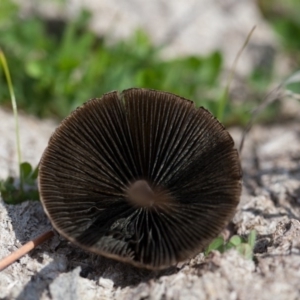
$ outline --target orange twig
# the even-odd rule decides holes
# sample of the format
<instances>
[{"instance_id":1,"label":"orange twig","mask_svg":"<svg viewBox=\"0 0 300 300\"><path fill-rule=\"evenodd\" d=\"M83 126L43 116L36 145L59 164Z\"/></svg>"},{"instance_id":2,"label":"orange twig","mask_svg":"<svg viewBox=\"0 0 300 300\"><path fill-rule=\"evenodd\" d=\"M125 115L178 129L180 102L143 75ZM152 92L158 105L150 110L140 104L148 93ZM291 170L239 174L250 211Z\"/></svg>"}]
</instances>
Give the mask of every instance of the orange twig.
<instances>
[{"instance_id":1,"label":"orange twig","mask_svg":"<svg viewBox=\"0 0 300 300\"><path fill-rule=\"evenodd\" d=\"M16 261L42 243L47 240L54 236L54 232L52 231L47 231L35 239L31 241L30 241L17 250L1 260L0 261L0 271L2 271L3 270Z\"/></svg>"}]
</instances>

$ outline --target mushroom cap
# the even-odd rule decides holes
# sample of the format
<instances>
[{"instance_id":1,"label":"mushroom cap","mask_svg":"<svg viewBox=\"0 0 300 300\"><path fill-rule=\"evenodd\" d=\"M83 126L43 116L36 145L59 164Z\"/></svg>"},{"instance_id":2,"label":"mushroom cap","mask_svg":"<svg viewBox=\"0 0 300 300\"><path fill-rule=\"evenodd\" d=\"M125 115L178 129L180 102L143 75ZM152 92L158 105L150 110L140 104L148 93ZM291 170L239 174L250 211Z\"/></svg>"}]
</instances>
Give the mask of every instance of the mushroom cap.
<instances>
[{"instance_id":1,"label":"mushroom cap","mask_svg":"<svg viewBox=\"0 0 300 300\"><path fill-rule=\"evenodd\" d=\"M39 184L41 200L45 211L55 229L64 237L79 246L94 253L150 269L161 269L183 260L190 258L205 248L212 239L216 237L233 216L241 194L241 168L238 154L231 136L212 114L202 107L196 108L193 102L173 94L147 89L131 88L120 93L116 92L107 93L99 99L91 99L73 112L61 123L52 136L40 162L39 173Z\"/></svg>"}]
</instances>

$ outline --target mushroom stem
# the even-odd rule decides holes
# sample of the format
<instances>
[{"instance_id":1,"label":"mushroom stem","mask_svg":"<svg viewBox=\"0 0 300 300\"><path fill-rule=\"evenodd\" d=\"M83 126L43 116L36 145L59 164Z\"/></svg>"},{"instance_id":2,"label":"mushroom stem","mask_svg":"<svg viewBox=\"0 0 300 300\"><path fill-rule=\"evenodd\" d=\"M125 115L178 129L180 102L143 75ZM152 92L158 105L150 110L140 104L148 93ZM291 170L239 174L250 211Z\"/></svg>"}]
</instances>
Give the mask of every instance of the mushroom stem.
<instances>
[{"instance_id":1,"label":"mushroom stem","mask_svg":"<svg viewBox=\"0 0 300 300\"><path fill-rule=\"evenodd\" d=\"M54 236L54 232L51 230L44 233L35 239L27 243L20 248L1 260L0 261L0 271L2 271L10 265L35 248L42 243L47 240Z\"/></svg>"},{"instance_id":2,"label":"mushroom stem","mask_svg":"<svg viewBox=\"0 0 300 300\"><path fill-rule=\"evenodd\" d=\"M154 201L154 193L147 181L143 180L137 180L137 181L133 183L127 191L129 199L128 200L134 204L140 207L150 207L153 205Z\"/></svg>"}]
</instances>

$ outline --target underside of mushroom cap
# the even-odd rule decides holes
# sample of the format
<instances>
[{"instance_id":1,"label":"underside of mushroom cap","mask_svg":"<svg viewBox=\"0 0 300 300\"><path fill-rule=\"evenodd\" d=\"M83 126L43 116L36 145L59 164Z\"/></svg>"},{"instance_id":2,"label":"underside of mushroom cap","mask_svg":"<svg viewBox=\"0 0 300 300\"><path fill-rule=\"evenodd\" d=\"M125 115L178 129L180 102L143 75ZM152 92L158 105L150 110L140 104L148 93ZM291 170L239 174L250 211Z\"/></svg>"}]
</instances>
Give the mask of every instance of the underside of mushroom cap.
<instances>
[{"instance_id":1,"label":"underside of mushroom cap","mask_svg":"<svg viewBox=\"0 0 300 300\"><path fill-rule=\"evenodd\" d=\"M241 188L241 169L238 155L231 137L221 124L204 108L196 108L193 102L169 93L145 89L129 89L121 93L113 92L104 95L99 99L92 99L77 109L61 123L52 136L41 160L39 174L40 195L46 213L59 233L81 247L95 253L144 267L155 269L167 267L192 256L203 249L212 238L216 237L233 215L240 198Z\"/></svg>"}]
</instances>

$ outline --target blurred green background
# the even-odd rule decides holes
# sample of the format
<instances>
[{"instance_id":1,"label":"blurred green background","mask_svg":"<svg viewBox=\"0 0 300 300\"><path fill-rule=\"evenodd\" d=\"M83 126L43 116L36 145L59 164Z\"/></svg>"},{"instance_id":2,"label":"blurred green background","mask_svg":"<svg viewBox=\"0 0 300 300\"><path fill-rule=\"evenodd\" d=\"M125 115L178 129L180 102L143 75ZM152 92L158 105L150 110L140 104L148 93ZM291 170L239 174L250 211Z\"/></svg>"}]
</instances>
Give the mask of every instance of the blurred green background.
<instances>
[{"instance_id":1,"label":"blurred green background","mask_svg":"<svg viewBox=\"0 0 300 300\"><path fill-rule=\"evenodd\" d=\"M167 91L177 94L195 101L197 105L205 106L216 116L224 90L224 85L221 85L221 73L223 65L222 53L214 52L204 57L196 56L190 56L176 59L162 60L160 53L162 49L153 45L145 33L140 31L134 32L130 38L113 44L108 44L105 36L100 37L88 30L89 14L84 11L75 19L67 23L61 21L55 24L48 20L43 20L36 16L28 16L25 23L20 17L18 7L11 0L1 0L0 17L0 46L7 58L19 107L25 112L42 118L47 117L53 117L59 120L65 117L74 109L90 98L99 97L104 93L114 90L120 90L132 87L143 87ZM263 16L276 32L280 45L280 51L289 59L291 73L299 68L300 58L300 1L296 0L281 1L277 0L257 0L257 4ZM251 91L253 98L252 103L229 100L223 112L225 125L240 124L245 124L249 118L249 113L262 99L269 85L276 76L273 66L267 68L257 67L244 82ZM0 67L0 106L5 107L10 107L10 101L7 86L2 69ZM275 106L265 113L264 120L271 120L279 108ZM59 25L59 30L54 29Z\"/></svg>"}]
</instances>

